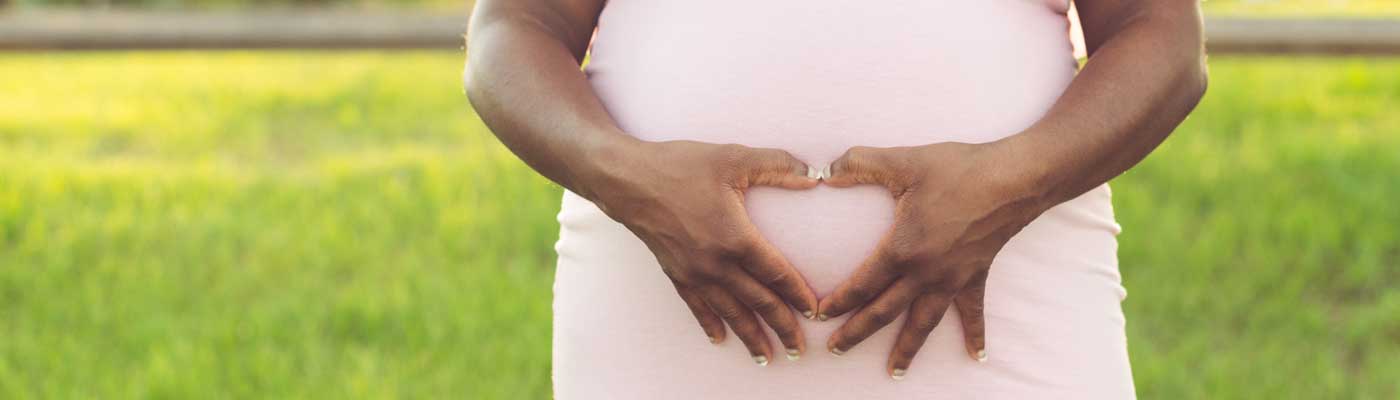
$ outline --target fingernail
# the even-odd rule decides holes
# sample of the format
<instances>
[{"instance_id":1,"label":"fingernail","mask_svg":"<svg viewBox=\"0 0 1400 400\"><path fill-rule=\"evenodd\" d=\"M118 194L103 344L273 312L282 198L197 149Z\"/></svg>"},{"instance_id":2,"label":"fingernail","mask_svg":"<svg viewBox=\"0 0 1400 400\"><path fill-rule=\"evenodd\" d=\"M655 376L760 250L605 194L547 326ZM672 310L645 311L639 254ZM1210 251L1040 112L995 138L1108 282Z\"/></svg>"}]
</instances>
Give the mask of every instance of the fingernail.
<instances>
[{"instance_id":1,"label":"fingernail","mask_svg":"<svg viewBox=\"0 0 1400 400\"><path fill-rule=\"evenodd\" d=\"M983 363L987 361L987 353L985 349L984 349L977 351L977 361Z\"/></svg>"},{"instance_id":2,"label":"fingernail","mask_svg":"<svg viewBox=\"0 0 1400 400\"><path fill-rule=\"evenodd\" d=\"M806 319L813 319L815 315L813 311L807 310L808 311L803 311L802 314Z\"/></svg>"},{"instance_id":3,"label":"fingernail","mask_svg":"<svg viewBox=\"0 0 1400 400\"><path fill-rule=\"evenodd\" d=\"M891 377L896 381L904 379L906 373L905 369L896 368L892 370Z\"/></svg>"},{"instance_id":4,"label":"fingernail","mask_svg":"<svg viewBox=\"0 0 1400 400\"><path fill-rule=\"evenodd\" d=\"M753 358L754 362L760 366L765 366L768 364L768 360L766 356L762 355L755 355L757 356L753 356Z\"/></svg>"},{"instance_id":5,"label":"fingernail","mask_svg":"<svg viewBox=\"0 0 1400 400\"><path fill-rule=\"evenodd\" d=\"M786 349L786 356L789 361L794 361L799 360L801 355L800 350L796 349Z\"/></svg>"},{"instance_id":6,"label":"fingernail","mask_svg":"<svg viewBox=\"0 0 1400 400\"><path fill-rule=\"evenodd\" d=\"M819 321L825 321L829 318L823 313L821 314L817 314L816 317Z\"/></svg>"},{"instance_id":7,"label":"fingernail","mask_svg":"<svg viewBox=\"0 0 1400 400\"><path fill-rule=\"evenodd\" d=\"M827 165L821 170L820 175L822 179L830 179L831 177L831 169L830 165Z\"/></svg>"},{"instance_id":8,"label":"fingernail","mask_svg":"<svg viewBox=\"0 0 1400 400\"><path fill-rule=\"evenodd\" d=\"M829 349L830 353L836 356L841 356L846 352L836 347L833 347Z\"/></svg>"},{"instance_id":9,"label":"fingernail","mask_svg":"<svg viewBox=\"0 0 1400 400\"><path fill-rule=\"evenodd\" d=\"M718 345L721 341L721 339L717 337L709 337L709 339L710 343Z\"/></svg>"},{"instance_id":10,"label":"fingernail","mask_svg":"<svg viewBox=\"0 0 1400 400\"><path fill-rule=\"evenodd\" d=\"M821 172L818 170L808 165L806 175L810 179L817 180L821 178Z\"/></svg>"}]
</instances>

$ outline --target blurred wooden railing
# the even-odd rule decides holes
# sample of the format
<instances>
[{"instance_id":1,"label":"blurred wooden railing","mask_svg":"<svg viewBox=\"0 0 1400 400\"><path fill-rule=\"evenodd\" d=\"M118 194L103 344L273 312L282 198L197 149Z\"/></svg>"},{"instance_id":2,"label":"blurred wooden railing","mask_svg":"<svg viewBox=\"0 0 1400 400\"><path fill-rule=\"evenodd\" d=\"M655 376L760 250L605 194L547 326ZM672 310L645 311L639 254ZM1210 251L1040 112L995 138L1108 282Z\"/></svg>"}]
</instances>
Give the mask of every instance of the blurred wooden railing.
<instances>
[{"instance_id":1,"label":"blurred wooden railing","mask_svg":"<svg viewBox=\"0 0 1400 400\"><path fill-rule=\"evenodd\" d=\"M465 15L419 14L272 13L210 14L101 12L0 12L0 50L74 49L303 48L461 48L467 19ZM1276 19L1208 18L1205 25L1211 54L1242 53L1400 54L1400 19Z\"/></svg>"},{"instance_id":2,"label":"blurred wooden railing","mask_svg":"<svg viewBox=\"0 0 1400 400\"><path fill-rule=\"evenodd\" d=\"M1300 53L1345 54L1377 54L1400 55L1400 19L1257 19L1235 18L1207 18L1206 23L1207 47L1211 54L1243 53L1295 54Z\"/></svg>"},{"instance_id":3,"label":"blurred wooden railing","mask_svg":"<svg viewBox=\"0 0 1400 400\"><path fill-rule=\"evenodd\" d=\"M20 13L0 14L0 49L187 49L200 48L223 49L255 48L461 48L468 18L464 15L422 14L361 14L302 12L215 14L105 12L26 12Z\"/></svg>"}]
</instances>

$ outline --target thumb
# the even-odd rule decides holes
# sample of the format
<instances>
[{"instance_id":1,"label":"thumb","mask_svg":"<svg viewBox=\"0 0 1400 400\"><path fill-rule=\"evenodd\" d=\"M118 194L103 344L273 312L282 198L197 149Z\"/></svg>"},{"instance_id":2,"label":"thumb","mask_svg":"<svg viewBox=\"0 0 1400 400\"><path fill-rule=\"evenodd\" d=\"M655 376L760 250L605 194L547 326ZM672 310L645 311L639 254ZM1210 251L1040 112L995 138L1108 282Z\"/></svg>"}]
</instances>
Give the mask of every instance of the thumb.
<instances>
[{"instance_id":1,"label":"thumb","mask_svg":"<svg viewBox=\"0 0 1400 400\"><path fill-rule=\"evenodd\" d=\"M810 189L819 183L820 172L783 150L761 148L752 150L747 158L747 178L750 186L772 186L790 189Z\"/></svg>"},{"instance_id":2,"label":"thumb","mask_svg":"<svg viewBox=\"0 0 1400 400\"><path fill-rule=\"evenodd\" d=\"M857 146L849 149L839 158L831 163L825 174L826 183L833 186L844 187L860 184L871 184L894 188L897 181L899 163L894 155L894 148L881 148Z\"/></svg>"}]
</instances>

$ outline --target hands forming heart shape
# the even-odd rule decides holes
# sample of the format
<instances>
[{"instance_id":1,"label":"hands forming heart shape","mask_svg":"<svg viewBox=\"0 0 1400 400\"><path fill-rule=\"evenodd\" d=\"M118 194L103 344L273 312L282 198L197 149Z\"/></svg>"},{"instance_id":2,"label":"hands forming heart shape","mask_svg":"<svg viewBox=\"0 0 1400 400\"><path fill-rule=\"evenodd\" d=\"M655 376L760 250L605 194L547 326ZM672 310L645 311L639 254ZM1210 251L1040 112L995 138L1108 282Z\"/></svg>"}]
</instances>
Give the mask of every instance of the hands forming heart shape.
<instances>
[{"instance_id":1,"label":"hands forming heart shape","mask_svg":"<svg viewBox=\"0 0 1400 400\"><path fill-rule=\"evenodd\" d=\"M637 142L625 164L592 177L598 206L607 214L625 225L649 247L708 336L716 343L724 339L726 323L735 332L758 364L766 365L772 354L767 336L757 320L761 319L776 333L790 360L799 358L806 348L796 314L821 321L851 312L851 316L825 343L831 353L841 355L899 317L908 314L887 362L887 372L896 379L902 378L925 341L949 307L956 307L961 315L968 355L981 362L987 359L982 295L992 260L1008 240L1048 207L1023 176L1008 166L1017 161L1013 152L998 144L941 143L922 146L882 148L854 147L820 172L780 150L684 141ZM756 185L805 190L823 183L838 187L866 184L886 187L896 201L894 226L860 267L830 295L818 301L797 270L757 232L743 208L745 190Z\"/></svg>"}]
</instances>

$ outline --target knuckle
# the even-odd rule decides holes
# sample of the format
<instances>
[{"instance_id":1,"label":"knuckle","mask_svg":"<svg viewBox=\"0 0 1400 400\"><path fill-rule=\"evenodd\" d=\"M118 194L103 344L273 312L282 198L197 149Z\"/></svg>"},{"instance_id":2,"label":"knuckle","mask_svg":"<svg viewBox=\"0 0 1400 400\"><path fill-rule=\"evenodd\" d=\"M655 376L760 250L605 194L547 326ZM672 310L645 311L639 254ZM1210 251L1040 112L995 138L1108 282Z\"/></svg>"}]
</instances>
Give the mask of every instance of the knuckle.
<instances>
[{"instance_id":1,"label":"knuckle","mask_svg":"<svg viewBox=\"0 0 1400 400\"><path fill-rule=\"evenodd\" d=\"M756 276L760 282L768 286L775 286L788 280L791 275L785 270L776 268L763 271Z\"/></svg>"},{"instance_id":2,"label":"knuckle","mask_svg":"<svg viewBox=\"0 0 1400 400\"><path fill-rule=\"evenodd\" d=\"M681 274L684 281L692 283L698 283L702 284L709 283L714 283L720 281L724 278L726 270L714 264L700 264L688 269Z\"/></svg>"},{"instance_id":3,"label":"knuckle","mask_svg":"<svg viewBox=\"0 0 1400 400\"><path fill-rule=\"evenodd\" d=\"M751 161L750 158L751 149L742 145L736 144L721 144L714 147L713 152L713 158L718 161L719 170L723 172L727 178L732 178L737 174L742 174L747 168L747 164Z\"/></svg>"},{"instance_id":4,"label":"knuckle","mask_svg":"<svg viewBox=\"0 0 1400 400\"><path fill-rule=\"evenodd\" d=\"M944 278L935 278L926 282L924 285L925 292L941 296L950 295L957 292L958 288L953 282L953 280Z\"/></svg>"},{"instance_id":5,"label":"knuckle","mask_svg":"<svg viewBox=\"0 0 1400 400\"><path fill-rule=\"evenodd\" d=\"M975 304L980 308L982 299L985 292L985 286L976 280L971 280L959 291L959 298L970 305Z\"/></svg>"},{"instance_id":6,"label":"knuckle","mask_svg":"<svg viewBox=\"0 0 1400 400\"><path fill-rule=\"evenodd\" d=\"M969 300L965 300L959 302L961 312L974 316L980 317L984 312L984 305L982 301Z\"/></svg>"},{"instance_id":7,"label":"knuckle","mask_svg":"<svg viewBox=\"0 0 1400 400\"><path fill-rule=\"evenodd\" d=\"M742 243L726 243L721 245L714 253L719 261L725 263L738 263L749 259L750 249L749 245Z\"/></svg>"},{"instance_id":8,"label":"knuckle","mask_svg":"<svg viewBox=\"0 0 1400 400\"><path fill-rule=\"evenodd\" d=\"M926 252L919 248L909 245L894 245L886 248L883 254L883 262L889 264L896 269L901 270L908 269L925 261L926 257Z\"/></svg>"},{"instance_id":9,"label":"knuckle","mask_svg":"<svg viewBox=\"0 0 1400 400\"><path fill-rule=\"evenodd\" d=\"M779 310L781 303L770 297L765 296L754 300L750 307L756 312L763 314L771 313Z\"/></svg>"},{"instance_id":10,"label":"knuckle","mask_svg":"<svg viewBox=\"0 0 1400 400\"><path fill-rule=\"evenodd\" d=\"M742 145L731 143L726 144L720 144L714 149L723 157L730 160L740 160L747 156L751 149Z\"/></svg>"},{"instance_id":11,"label":"knuckle","mask_svg":"<svg viewBox=\"0 0 1400 400\"><path fill-rule=\"evenodd\" d=\"M850 287L847 291L847 296L846 298L858 301L872 297L876 294L875 290L872 286L865 284L858 284Z\"/></svg>"},{"instance_id":12,"label":"knuckle","mask_svg":"<svg viewBox=\"0 0 1400 400\"><path fill-rule=\"evenodd\" d=\"M767 148L760 149L756 149L753 153L753 156L766 160L786 161L794 157L789 152L781 149Z\"/></svg>"},{"instance_id":13,"label":"knuckle","mask_svg":"<svg viewBox=\"0 0 1400 400\"><path fill-rule=\"evenodd\" d=\"M976 275L977 271L975 270L963 268L955 271L951 274L953 279L956 283L960 292L966 288L970 289L972 278Z\"/></svg>"},{"instance_id":14,"label":"knuckle","mask_svg":"<svg viewBox=\"0 0 1400 400\"><path fill-rule=\"evenodd\" d=\"M720 316L723 320L730 321L733 328L737 330L741 327L737 326L742 324L738 322L742 312L738 309L733 307L719 307L715 309L716 314Z\"/></svg>"},{"instance_id":15,"label":"knuckle","mask_svg":"<svg viewBox=\"0 0 1400 400\"><path fill-rule=\"evenodd\" d=\"M751 249L752 245L747 241L739 238L726 238L711 243L702 247L702 252L706 254L717 263L728 263L737 261L745 258Z\"/></svg>"},{"instance_id":16,"label":"knuckle","mask_svg":"<svg viewBox=\"0 0 1400 400\"><path fill-rule=\"evenodd\" d=\"M730 236L725 239L720 241L716 244L719 254L733 258L740 258L747 255L753 248L753 243L745 238L737 236Z\"/></svg>"},{"instance_id":17,"label":"knuckle","mask_svg":"<svg viewBox=\"0 0 1400 400\"><path fill-rule=\"evenodd\" d=\"M892 307L881 305L871 305L869 310L870 312L870 319L875 325L880 326L888 325L896 319L899 314L898 310Z\"/></svg>"},{"instance_id":18,"label":"knuckle","mask_svg":"<svg viewBox=\"0 0 1400 400\"><path fill-rule=\"evenodd\" d=\"M926 335L930 332L935 329L939 321L929 316L920 316L911 321L911 326L921 335Z\"/></svg>"}]
</instances>

